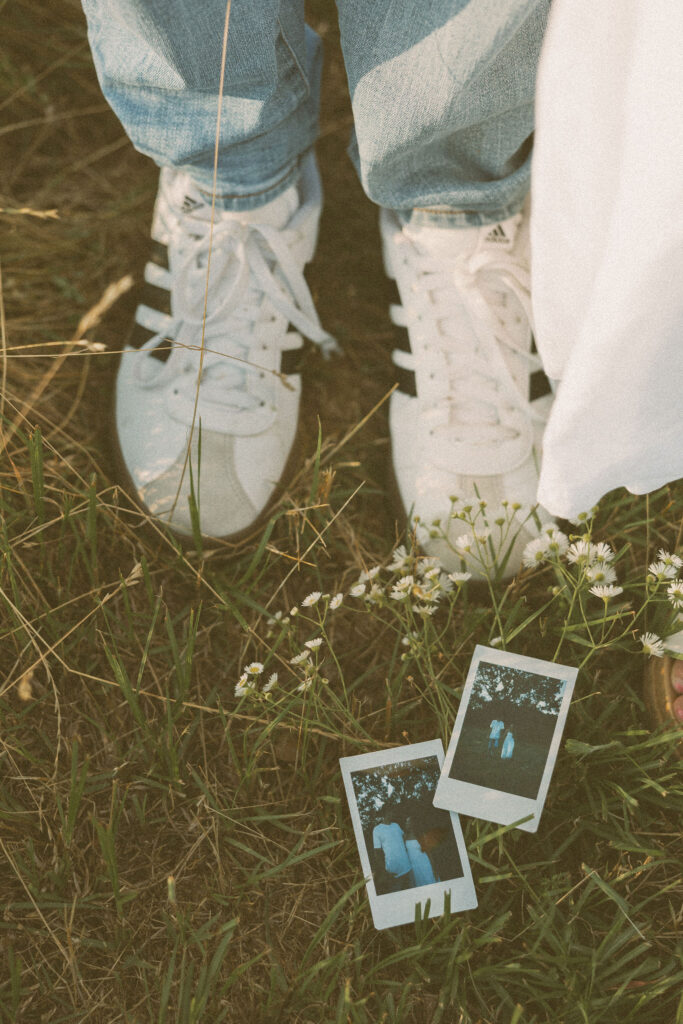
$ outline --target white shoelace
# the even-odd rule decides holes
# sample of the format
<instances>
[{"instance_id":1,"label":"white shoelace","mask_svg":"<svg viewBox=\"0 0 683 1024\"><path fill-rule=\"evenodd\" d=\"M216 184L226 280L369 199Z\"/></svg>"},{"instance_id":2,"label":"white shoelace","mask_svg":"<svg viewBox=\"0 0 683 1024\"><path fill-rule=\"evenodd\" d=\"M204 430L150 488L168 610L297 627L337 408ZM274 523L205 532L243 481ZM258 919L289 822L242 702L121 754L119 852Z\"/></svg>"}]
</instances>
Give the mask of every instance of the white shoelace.
<instances>
[{"instance_id":1,"label":"white shoelace","mask_svg":"<svg viewBox=\"0 0 683 1024\"><path fill-rule=\"evenodd\" d=\"M290 248L299 240L296 231L220 217L218 213L211 234L209 221L183 218L170 244L172 271L158 270L158 283L173 293L174 317L142 346L137 380L143 388L172 387L175 413L191 419L198 382L200 386L198 412L207 427L227 433L248 434L265 428L274 417L273 392L278 376L259 363L259 350L288 349L286 331L288 322L328 353L337 345L320 324L305 278ZM166 339L174 342L165 363L150 354ZM207 298L207 264L210 244L211 256ZM202 360L202 325L204 333Z\"/></svg>"},{"instance_id":2,"label":"white shoelace","mask_svg":"<svg viewBox=\"0 0 683 1024\"><path fill-rule=\"evenodd\" d=\"M399 366L416 372L419 396L423 400L421 414L430 433L446 431L451 442L495 447L503 441L531 442L533 421L543 421L515 380L504 354L505 349L528 364L527 375L542 366L539 357L524 349L498 311L495 295L506 289L518 299L528 324L531 315L529 271L509 252L485 248L473 254L446 259L427 251L411 238L407 228L404 252L416 285L406 307L392 306L392 319L397 325L411 329L412 352L395 351L394 360Z\"/></svg>"}]
</instances>

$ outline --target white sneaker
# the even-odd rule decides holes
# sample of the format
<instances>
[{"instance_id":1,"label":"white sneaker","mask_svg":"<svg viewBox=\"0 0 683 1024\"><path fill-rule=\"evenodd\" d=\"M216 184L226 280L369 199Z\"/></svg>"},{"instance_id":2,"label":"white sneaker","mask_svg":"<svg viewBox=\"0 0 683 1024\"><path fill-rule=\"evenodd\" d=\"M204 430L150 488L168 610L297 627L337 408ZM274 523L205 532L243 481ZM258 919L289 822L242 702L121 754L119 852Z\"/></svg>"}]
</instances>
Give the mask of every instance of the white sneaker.
<instances>
[{"instance_id":1,"label":"white sneaker","mask_svg":"<svg viewBox=\"0 0 683 1024\"><path fill-rule=\"evenodd\" d=\"M115 415L122 468L143 506L181 535L193 534L190 510L191 470L203 536L230 538L249 528L261 516L289 471L298 425L301 388L298 363L305 336L324 346L335 344L320 325L302 270L314 253L321 205L321 185L313 154L306 159L300 182L266 205L244 213L216 209L211 227L211 204L185 173L162 169L152 228L154 251L145 269L145 292L136 312L132 341L123 351L117 377Z\"/></svg>"},{"instance_id":2,"label":"white sneaker","mask_svg":"<svg viewBox=\"0 0 683 1024\"><path fill-rule=\"evenodd\" d=\"M528 229L520 213L496 225L461 229L402 225L394 212L384 209L380 216L386 272L397 283L401 304L390 307L393 322L407 329L407 348L393 352L399 386L390 399L390 425L394 474L404 513L418 525L418 539L428 554L437 556L449 570L464 567L474 575L508 577L519 571L524 545L539 532L533 521L523 526L531 507L535 506L542 433L553 396L534 349L530 320ZM465 505L465 518L455 518ZM476 530L466 520L476 518Z\"/></svg>"}]
</instances>

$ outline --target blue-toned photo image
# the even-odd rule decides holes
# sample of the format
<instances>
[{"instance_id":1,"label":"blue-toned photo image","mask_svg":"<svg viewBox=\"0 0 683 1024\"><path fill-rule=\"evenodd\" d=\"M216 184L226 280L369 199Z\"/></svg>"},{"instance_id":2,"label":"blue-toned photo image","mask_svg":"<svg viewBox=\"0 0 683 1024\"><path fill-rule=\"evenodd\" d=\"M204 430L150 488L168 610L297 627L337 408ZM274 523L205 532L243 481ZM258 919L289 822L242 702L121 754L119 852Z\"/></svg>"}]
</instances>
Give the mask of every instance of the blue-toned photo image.
<instances>
[{"instance_id":1,"label":"blue-toned photo image","mask_svg":"<svg viewBox=\"0 0 683 1024\"><path fill-rule=\"evenodd\" d=\"M433 807L433 798L440 773L439 763L435 755L352 772L351 778L366 847L377 894L382 895L459 878L464 874L449 813Z\"/></svg>"},{"instance_id":2,"label":"blue-toned photo image","mask_svg":"<svg viewBox=\"0 0 683 1024\"><path fill-rule=\"evenodd\" d=\"M530 799L536 799L544 772L551 742L554 734L566 684L564 680L501 664L483 661L478 666L468 705L449 772L450 778Z\"/></svg>"}]
</instances>

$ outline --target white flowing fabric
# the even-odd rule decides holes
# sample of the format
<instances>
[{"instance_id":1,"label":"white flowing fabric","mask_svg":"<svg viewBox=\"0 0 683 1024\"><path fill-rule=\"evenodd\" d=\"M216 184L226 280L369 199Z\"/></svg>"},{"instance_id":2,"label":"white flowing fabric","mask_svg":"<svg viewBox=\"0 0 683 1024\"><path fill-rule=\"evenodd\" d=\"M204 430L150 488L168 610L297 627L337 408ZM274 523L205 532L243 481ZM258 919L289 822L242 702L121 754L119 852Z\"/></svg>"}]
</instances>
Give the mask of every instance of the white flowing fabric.
<instances>
[{"instance_id":1,"label":"white flowing fabric","mask_svg":"<svg viewBox=\"0 0 683 1024\"><path fill-rule=\"evenodd\" d=\"M538 499L552 514L571 518L595 504L604 493L621 485L642 494L683 476L683 0L553 0L538 76L535 143L532 170L532 288L537 345L548 376L560 381L546 432Z\"/></svg>"}]
</instances>

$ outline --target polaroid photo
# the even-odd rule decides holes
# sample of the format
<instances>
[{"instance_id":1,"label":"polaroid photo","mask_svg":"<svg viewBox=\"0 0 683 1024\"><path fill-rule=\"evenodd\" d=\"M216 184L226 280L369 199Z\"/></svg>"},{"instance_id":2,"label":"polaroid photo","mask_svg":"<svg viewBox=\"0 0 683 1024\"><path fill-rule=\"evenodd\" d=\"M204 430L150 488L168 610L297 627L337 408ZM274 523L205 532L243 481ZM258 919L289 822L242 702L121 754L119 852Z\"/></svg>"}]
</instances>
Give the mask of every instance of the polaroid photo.
<instances>
[{"instance_id":1,"label":"polaroid photo","mask_svg":"<svg viewBox=\"0 0 683 1024\"><path fill-rule=\"evenodd\" d=\"M531 832L537 830L558 752L578 669L477 645L475 649L435 797L435 806L504 825L520 822L518 828Z\"/></svg>"},{"instance_id":2,"label":"polaroid photo","mask_svg":"<svg viewBox=\"0 0 683 1024\"><path fill-rule=\"evenodd\" d=\"M434 808L433 799L443 762L443 746L440 739L339 759L375 926L379 929L414 922L418 908L421 916L438 917L450 907L451 912L476 908L477 900L461 827L457 815Z\"/></svg>"}]
</instances>

